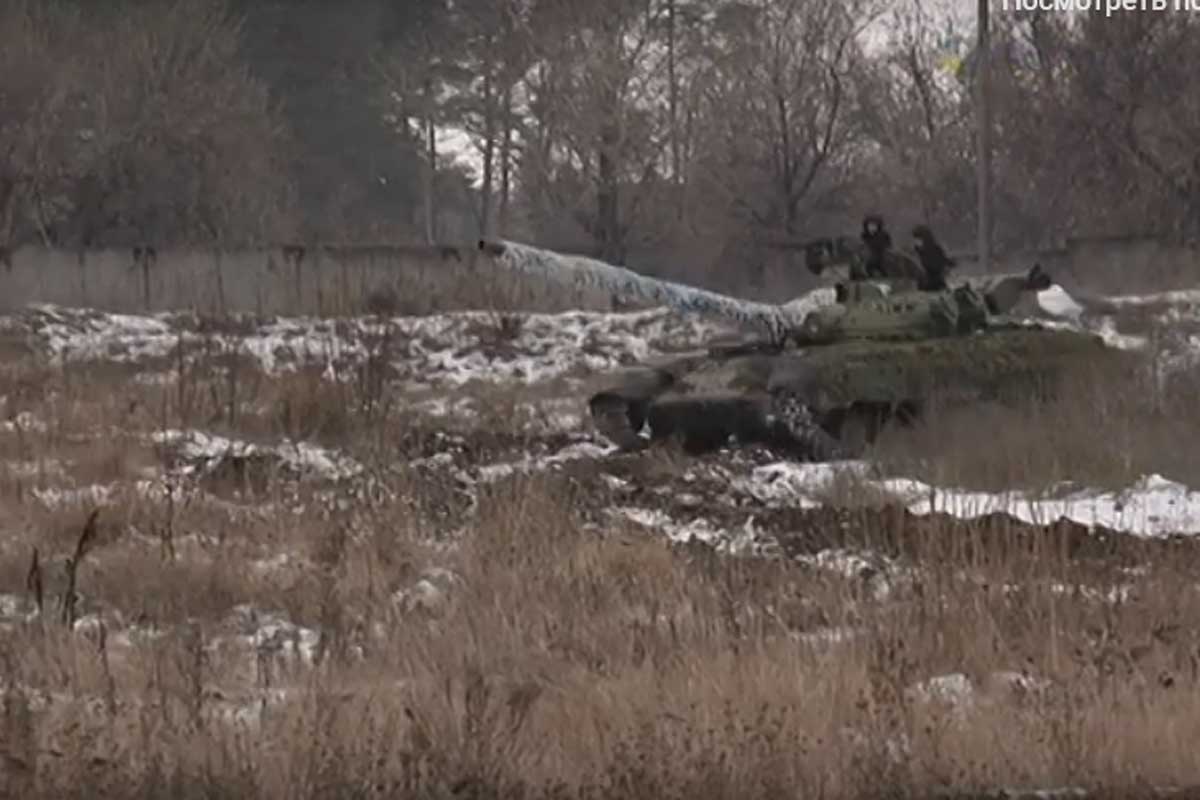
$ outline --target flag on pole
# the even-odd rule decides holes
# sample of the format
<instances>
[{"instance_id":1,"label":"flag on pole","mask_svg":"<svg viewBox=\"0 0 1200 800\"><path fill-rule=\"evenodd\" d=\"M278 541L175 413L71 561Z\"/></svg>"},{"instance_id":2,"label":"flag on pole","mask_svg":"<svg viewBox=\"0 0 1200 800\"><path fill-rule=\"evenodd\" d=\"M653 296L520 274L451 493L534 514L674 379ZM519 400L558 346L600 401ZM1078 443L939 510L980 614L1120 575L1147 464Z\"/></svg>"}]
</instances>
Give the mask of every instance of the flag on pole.
<instances>
[{"instance_id":1,"label":"flag on pole","mask_svg":"<svg viewBox=\"0 0 1200 800\"><path fill-rule=\"evenodd\" d=\"M940 71L953 78L963 80L970 72L973 49L966 37L956 31L953 19L948 17L945 28L936 41L935 63Z\"/></svg>"}]
</instances>

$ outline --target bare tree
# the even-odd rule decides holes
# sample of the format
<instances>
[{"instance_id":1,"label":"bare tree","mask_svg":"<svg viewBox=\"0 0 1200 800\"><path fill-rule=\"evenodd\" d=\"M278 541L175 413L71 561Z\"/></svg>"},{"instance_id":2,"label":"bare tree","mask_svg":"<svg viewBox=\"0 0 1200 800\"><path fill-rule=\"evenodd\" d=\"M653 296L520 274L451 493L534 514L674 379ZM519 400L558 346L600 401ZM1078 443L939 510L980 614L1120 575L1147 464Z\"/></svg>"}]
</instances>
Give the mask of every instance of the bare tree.
<instances>
[{"instance_id":1,"label":"bare tree","mask_svg":"<svg viewBox=\"0 0 1200 800\"><path fill-rule=\"evenodd\" d=\"M495 231L495 215L497 172L500 172L500 191L501 229L506 228L511 178L511 166L513 139L513 89L531 66L533 53L530 26L531 4L526 0L465 0L454 6L454 28L463 44L464 66L467 79L452 103L455 117L469 134L482 162L479 208L479 227L482 236L491 236Z\"/></svg>"},{"instance_id":2,"label":"bare tree","mask_svg":"<svg viewBox=\"0 0 1200 800\"><path fill-rule=\"evenodd\" d=\"M219 2L176 2L138 7L123 14L72 14L57 6L33 12L31 5L6 5L16 24L2 29L24 38L20 45L5 44L5 56L24 50L25 68L4 73L4 81L25 80L20 107L5 111L6 167L4 183L17 189L7 192L5 216L30 218L48 240L79 245L137 242L230 242L258 240L280 229L288 195L279 151L286 145L285 133L268 100L266 88L249 76L238 60L238 27Z\"/></svg>"},{"instance_id":3,"label":"bare tree","mask_svg":"<svg viewBox=\"0 0 1200 800\"><path fill-rule=\"evenodd\" d=\"M1200 132L1200 104L1183 88L1200 62L1200 27L1187 15L1160 14L1068 17L1044 14L1026 14L1009 17L997 32L994 86L996 92L998 221L1027 241L1063 235L1122 232L1196 234L1200 169L1192 143Z\"/></svg>"},{"instance_id":4,"label":"bare tree","mask_svg":"<svg viewBox=\"0 0 1200 800\"><path fill-rule=\"evenodd\" d=\"M421 180L424 211L422 225L426 241L433 244L440 236L438 222L440 213L439 174L443 156L439 148L439 134L445 126L460 123L464 108L458 100L469 87L471 75L455 25L463 25L463 18L453 14L452 5L441 0L422 4L419 22L412 25L405 35L382 51L372 54L373 63L404 135L420 142L422 155ZM453 39L454 47L447 46Z\"/></svg>"},{"instance_id":5,"label":"bare tree","mask_svg":"<svg viewBox=\"0 0 1200 800\"><path fill-rule=\"evenodd\" d=\"M643 0L626 0L603 7L582 0L545 7L536 19L535 66L525 77L521 86L529 99L529 117L523 127L522 177L529 194L534 195L542 228L562 223L562 209L591 241L593 254L612 263L623 263L639 218L649 210L648 200L659 184L665 142L657 116L660 86L656 41L661 8Z\"/></svg>"},{"instance_id":6,"label":"bare tree","mask_svg":"<svg viewBox=\"0 0 1200 800\"><path fill-rule=\"evenodd\" d=\"M756 227L792 236L799 232L803 206L823 177L832 177L843 160L851 156L859 136L852 113L856 90L850 74L862 57L860 35L872 17L865 4L848 0L812 4L793 0L763 0L728 7L714 39L713 65L707 87L709 106L707 113L717 137L711 142L709 178Z\"/></svg>"},{"instance_id":7,"label":"bare tree","mask_svg":"<svg viewBox=\"0 0 1200 800\"><path fill-rule=\"evenodd\" d=\"M871 166L878 171L881 205L915 209L923 221L936 225L942 223L956 227L969 221L963 212L968 206L963 195L974 158L970 140L970 113L965 76L951 72L942 60L943 53L939 45L939 21L922 0L894 5L887 17L889 37L885 50L859 73L863 101L857 110L870 136L880 147L878 160Z\"/></svg>"},{"instance_id":8,"label":"bare tree","mask_svg":"<svg viewBox=\"0 0 1200 800\"><path fill-rule=\"evenodd\" d=\"M1177 232L1200 235L1200 156L1194 143L1200 134L1200 104L1189 89L1200 63L1200 26L1186 14L1121 15L1107 20L1085 19L1076 44L1071 50L1079 95L1074 108L1091 115L1102 145L1126 171L1131 166L1138 178L1137 194L1150 203L1146 209L1150 216L1165 221ZM1152 224L1151 219L1142 219L1143 226Z\"/></svg>"},{"instance_id":9,"label":"bare tree","mask_svg":"<svg viewBox=\"0 0 1200 800\"><path fill-rule=\"evenodd\" d=\"M43 206L40 198L46 191L65 150L75 145L72 136L63 133L77 78L77 65L61 57L69 50L64 44L81 35L75 20L62 13L52 14L36 2L15 0L0 5L0 248L9 249L33 227L44 241L48 241L47 221L37 213Z\"/></svg>"}]
</instances>

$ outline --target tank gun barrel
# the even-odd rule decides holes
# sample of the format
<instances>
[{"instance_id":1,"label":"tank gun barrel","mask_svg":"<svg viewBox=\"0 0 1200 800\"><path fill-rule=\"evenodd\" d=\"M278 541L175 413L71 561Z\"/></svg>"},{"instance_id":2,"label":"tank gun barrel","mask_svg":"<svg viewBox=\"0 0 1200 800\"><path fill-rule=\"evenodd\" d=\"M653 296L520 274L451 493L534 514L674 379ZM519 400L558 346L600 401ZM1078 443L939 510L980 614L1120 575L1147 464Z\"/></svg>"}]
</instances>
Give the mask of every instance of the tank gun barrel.
<instances>
[{"instance_id":1,"label":"tank gun barrel","mask_svg":"<svg viewBox=\"0 0 1200 800\"><path fill-rule=\"evenodd\" d=\"M744 327L764 329L773 341L780 342L791 332L799 329L804 321L781 306L738 299L710 291L642 275L632 270L580 255L569 255L506 240L481 240L478 248L502 268L579 289L599 289L628 301L664 305L678 312L725 319Z\"/></svg>"},{"instance_id":2,"label":"tank gun barrel","mask_svg":"<svg viewBox=\"0 0 1200 800\"><path fill-rule=\"evenodd\" d=\"M816 310L806 303L791 307L744 300L678 283L650 277L585 256L570 255L505 240L481 240L479 249L502 269L578 289L597 289L626 300L666 306L680 313L719 318L764 332L774 344L781 345L790 339L801 345L851 338L935 337L960 334L987 326L994 317L1012 311L1023 294L1048 288L1053 283L1038 264L1027 274L998 276L936 292L885 291L879 286L867 294L874 299L839 303ZM876 286L868 282L851 281L851 285Z\"/></svg>"}]
</instances>

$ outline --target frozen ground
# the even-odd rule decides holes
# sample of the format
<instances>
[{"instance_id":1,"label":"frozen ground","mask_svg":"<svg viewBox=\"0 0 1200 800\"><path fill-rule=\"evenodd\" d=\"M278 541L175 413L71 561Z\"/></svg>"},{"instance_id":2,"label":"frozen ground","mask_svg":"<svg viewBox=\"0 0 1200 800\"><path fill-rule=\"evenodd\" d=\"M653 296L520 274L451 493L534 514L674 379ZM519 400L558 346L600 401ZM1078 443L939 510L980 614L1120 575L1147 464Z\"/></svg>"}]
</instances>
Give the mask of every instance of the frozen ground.
<instances>
[{"instance_id":1,"label":"frozen ground","mask_svg":"<svg viewBox=\"0 0 1200 800\"><path fill-rule=\"evenodd\" d=\"M583 407L584 383L598 373L688 349L732 333L727 327L658 309L633 313L585 313L506 315L472 312L416 317L323 320L301 318L204 320L188 314L124 315L37 305L2 321L5 334L61 365L107 363L135 369L137 382L164 386L178 381L186 364L205 360L220 364L217 373L252 368L268 376L317 371L325 381L352 381L374 364L385 374L389 388L417 418L449 426L443 444L433 443L411 465L426 470L444 470L465 487L517 474L556 470L573 461L602 465L614 455L612 447L590 430ZM869 464L802 465L776 461L744 462L699 463L684 477L704 482L722 497L741 506L817 508L833 483L851 477L864 488L883 494L919 515L937 511L968 519L1003 512L1037 525L1063 519L1147 537L1200 530L1200 493L1158 475L1148 473L1121 491L1097 491L1084 486L1054 486L1042 492L985 493L931 485L903 476L872 477ZM1084 327L1101 335L1110 346L1144 351L1166 370L1190 369L1200 353L1200 295L1194 291L1108 299L1109 316L1092 317L1059 286L1039 294L1031 324ZM148 434L150 441L173 452L173 477L203 477L220 471L222 462L263 463L292 474L344 482L365 469L352 457L304 441L238 442L207 431L162 429ZM524 452L501 448L490 462L454 432L496 410L480 387L530 388L529 396L504 412L544 438L528 442ZM703 517L702 506L687 520L672 519L662 511L620 505L612 513L679 538L746 542L754 523L750 514L732 532ZM0 423L7 432L44 431L47 423L30 409ZM59 502L64 496L101 497L112 486L40 489L36 496ZM820 290L789 305L813 309L832 300L828 291ZM1120 322L1122 308L1139 312L1130 326Z\"/></svg>"},{"instance_id":2,"label":"frozen ground","mask_svg":"<svg viewBox=\"0 0 1200 800\"><path fill-rule=\"evenodd\" d=\"M426 426L448 425L402 466L453 485L460 505L472 508L477 487L529 473L590 470L602 476L612 501L598 520L620 519L679 541L700 540L734 552L772 552L787 531L764 531L760 517L781 509L818 509L846 479L919 515L935 512L968 519L1002 513L1042 526L1062 520L1144 537L1200 531L1200 492L1152 473L1117 492L1067 485L1036 492L987 493L925 483L905 476L879 476L866 463L798 464L736 453L698 462L668 483L657 487L619 476L626 458L591 431L582 407L583 383L598 373L702 345L733 332L721 325L656 309L632 313L583 313L510 315L470 312L423 317L324 319L307 318L207 320L183 313L137 316L41 305L1 321L5 335L60 365L110 363L135 370L134 380L150 387L178 383L189 363L217 362L217 373L250 368L268 376L317 371L326 382L351 382L372 364L384 371L390 388ZM155 497L178 485L203 493L214 478L231 472L243 483L255 471L328 485L362 482L367 468L351 455L305 441L247 442L203 430L158 429L144 434L145 443L170 452L161 475L151 470L128 488L113 484L56 485L47 478L59 465L42 466L34 497L48 507L103 501L124 490ZM1031 324L1088 328L1114 347L1145 350L1168 369L1189 369L1200 352L1200 339L1190 331L1200 327L1200 296L1195 291L1108 299L1109 316L1095 317L1057 285L1039 295ZM491 401L478 387L530 388L529 397L505 411L540 436L481 451L463 431L486 415ZM47 430L48 422L28 408L3 421L3 433L29 435ZM815 308L832 300L830 291L820 290L789 305L794 309ZM10 463L9 474L34 472L33 464ZM1138 310L1132 325L1122 324L1120 309ZM724 513L709 513L715 503Z\"/></svg>"},{"instance_id":3,"label":"frozen ground","mask_svg":"<svg viewBox=\"0 0 1200 800\"><path fill-rule=\"evenodd\" d=\"M531 384L614 369L735 335L729 325L656 309L629 313L497 314L489 312L462 312L421 317L323 319L234 317L216 322L177 312L138 317L39 304L2 323L11 336L27 333L34 347L59 363L102 361L147 365L190 357L236 354L270 375L319 366L330 377L345 378L350 370L374 360L385 360L406 388L456 388L472 382ZM1039 294L1032 319L1052 327L1086 327L1121 349L1140 349L1150 344L1145 332L1118 332L1114 315L1085 320L1085 310L1057 285ZM1113 298L1115 307L1158 308L1150 323L1185 332L1200 324L1200 305L1189 292L1142 297ZM796 314L833 302L832 291L821 289L784 306ZM1200 339L1178 341L1173 356L1181 358L1200 352Z\"/></svg>"},{"instance_id":4,"label":"frozen ground","mask_svg":"<svg viewBox=\"0 0 1200 800\"><path fill-rule=\"evenodd\" d=\"M288 547L293 528L317 520L344 519L348 538L365 536L375 507L410 502L436 524L415 534L427 563L388 589L390 618L364 621L350 656L361 660L407 620L435 617L464 589L452 555L479 524L480 508L506 487L557 479L577 489L572 505L590 531L659 536L685 547L705 545L722 554L789 559L807 571L865 586L878 603L921 580L920 570L872 545L869 533L899 509L903 537L955 536L959 520L1006 518L1011 525L1158 540L1200 533L1200 490L1150 471L1116 491L1068 482L1034 491L981 492L887 473L864 461L798 465L760 448L735 448L684 462L652 453L621 454L589 426L583 400L587 383L605 371L701 346L732 330L665 311L507 315L476 312L409 318L204 320L188 314L123 315L39 305L0 321L0 335L58 371L111 368L123 375L141 404L227 384L235 373L275 381L302 374L316 376L319 385L364 385L372 372L381 378L405 437L402 443L297 435L262 426L240 435L228 422L184 426L146 414L128 429L68 427L54 398L30 403L13 384L0 399L1 482L22 511L0 517L0 556L24 562L30 520L38 513L77 521L94 505L123 511L123 533L92 555L99 568L116 571L169 547L172 557L204 565L227 556L230 536L250 579L265 586L260 596L227 609L213 621L206 652L229 667L209 708L217 720L257 727L269 709L288 705L291 689L262 675L299 674L321 658L325 632L317 622L300 623L270 601L272 586L297 586L320 570L313 556ZM1056 287L1040 294L1037 325L1087 327L1112 346L1143 351L1167 375L1191 370L1200 359L1200 292L1108 299L1107 313L1097 315ZM1041 691L1041 680L1007 671L972 677L950 672L914 682L907 690L914 701L970 709L1006 693ZM85 586L75 627L80 636L105 636L113 658L132 658L163 635L160 628L90 594ZM37 619L37 606L20 585L0 585L0 630L15 631ZM134 463L96 478L72 450L119 442ZM837 647L859 635L854 627L829 623L794 632L817 648ZM1054 591L1087 591L1104 603L1116 603L1136 590L1136 571L1121 586L1055 586ZM46 563L48 596L60 590L64 549ZM838 506L848 491L873 499L861 516ZM237 413L251 419L276 406L252 398ZM61 693L38 690L39 709L69 702ZM793 305L813 308L832 299L821 292ZM236 535L244 527L264 533L260 540ZM175 514L193 521L175 529Z\"/></svg>"}]
</instances>

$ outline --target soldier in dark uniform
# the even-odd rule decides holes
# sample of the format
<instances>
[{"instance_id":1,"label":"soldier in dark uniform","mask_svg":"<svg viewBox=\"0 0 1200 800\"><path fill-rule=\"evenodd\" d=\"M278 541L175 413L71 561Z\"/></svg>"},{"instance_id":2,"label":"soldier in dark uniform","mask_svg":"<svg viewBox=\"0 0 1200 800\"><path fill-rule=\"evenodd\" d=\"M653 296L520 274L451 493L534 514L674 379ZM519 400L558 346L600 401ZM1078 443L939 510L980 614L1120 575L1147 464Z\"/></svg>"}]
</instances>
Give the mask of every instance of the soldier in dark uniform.
<instances>
[{"instance_id":1,"label":"soldier in dark uniform","mask_svg":"<svg viewBox=\"0 0 1200 800\"><path fill-rule=\"evenodd\" d=\"M942 247L937 241L929 227L925 225L918 225L913 230L916 251L925 274L919 285L920 290L933 292L946 290L947 286L946 279L948 271L956 266L956 262L947 255Z\"/></svg>"},{"instance_id":2,"label":"soldier in dark uniform","mask_svg":"<svg viewBox=\"0 0 1200 800\"><path fill-rule=\"evenodd\" d=\"M867 248L868 253L865 265L866 277L885 277L884 260L885 253L892 248L892 240L890 234L885 227L883 218L876 214L871 214L864 217L861 238Z\"/></svg>"}]
</instances>

